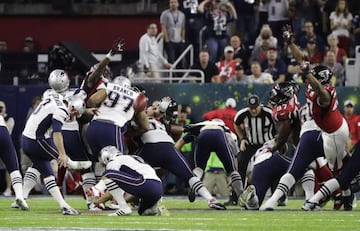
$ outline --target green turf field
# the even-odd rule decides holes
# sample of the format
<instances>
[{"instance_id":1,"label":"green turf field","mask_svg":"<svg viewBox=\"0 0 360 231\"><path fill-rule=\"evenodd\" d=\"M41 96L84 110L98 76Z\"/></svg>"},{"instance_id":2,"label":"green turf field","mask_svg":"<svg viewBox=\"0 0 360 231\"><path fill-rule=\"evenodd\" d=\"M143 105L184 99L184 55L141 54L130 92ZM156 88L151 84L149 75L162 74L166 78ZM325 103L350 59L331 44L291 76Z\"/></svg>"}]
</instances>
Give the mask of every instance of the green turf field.
<instances>
[{"instance_id":1,"label":"green turf field","mask_svg":"<svg viewBox=\"0 0 360 231\"><path fill-rule=\"evenodd\" d=\"M67 198L67 202L83 213L78 216L67 216L61 215L60 210L54 200L49 197L35 197L28 200L31 211L23 211L9 208L13 199L0 198L0 230L7 230L10 228L23 228L28 231L30 226L35 229L55 227L65 231L69 228L86 230L90 229L95 230L101 229L114 230L192 230L282 230L290 231L295 230L311 230L315 231L322 230L360 230L360 210L357 208L350 212L331 210L332 202L329 203L325 210L317 212L306 212L299 209L303 201L297 200L289 200L287 207L282 207L272 212L250 211L241 210L237 207L230 207L225 211L217 211L208 209L205 201L200 199L196 200L193 204L184 199L165 198L163 202L170 212L170 216L140 217L134 210L132 215L121 217L108 217L105 212L99 213L89 213L86 209L84 201L81 197L75 197Z\"/></svg>"}]
</instances>

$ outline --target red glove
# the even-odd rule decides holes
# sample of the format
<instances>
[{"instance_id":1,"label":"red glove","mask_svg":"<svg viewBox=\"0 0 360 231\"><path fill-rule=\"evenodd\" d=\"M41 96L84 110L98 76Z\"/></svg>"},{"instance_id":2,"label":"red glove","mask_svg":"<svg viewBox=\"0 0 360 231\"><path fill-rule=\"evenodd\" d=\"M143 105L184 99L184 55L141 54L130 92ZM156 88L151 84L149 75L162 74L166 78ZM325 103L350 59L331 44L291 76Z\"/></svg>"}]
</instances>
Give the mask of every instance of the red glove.
<instances>
[{"instance_id":1,"label":"red glove","mask_svg":"<svg viewBox=\"0 0 360 231\"><path fill-rule=\"evenodd\" d=\"M118 52L120 52L124 51L125 41L123 39L119 38L117 38L114 42L112 47L110 51L110 54L113 55Z\"/></svg>"},{"instance_id":2,"label":"red glove","mask_svg":"<svg viewBox=\"0 0 360 231\"><path fill-rule=\"evenodd\" d=\"M294 37L293 35L291 26L287 24L283 29L283 38L285 42L289 45L293 43L294 41Z\"/></svg>"}]
</instances>

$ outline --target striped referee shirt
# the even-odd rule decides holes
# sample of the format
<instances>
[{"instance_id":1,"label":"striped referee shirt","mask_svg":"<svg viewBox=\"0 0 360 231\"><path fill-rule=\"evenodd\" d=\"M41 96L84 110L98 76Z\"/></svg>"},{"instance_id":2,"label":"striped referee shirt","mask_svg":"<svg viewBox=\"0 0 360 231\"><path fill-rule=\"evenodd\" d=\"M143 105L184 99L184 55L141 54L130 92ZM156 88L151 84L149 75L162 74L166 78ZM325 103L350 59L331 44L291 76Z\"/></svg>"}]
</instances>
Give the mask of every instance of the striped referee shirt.
<instances>
[{"instance_id":1,"label":"striped referee shirt","mask_svg":"<svg viewBox=\"0 0 360 231\"><path fill-rule=\"evenodd\" d=\"M276 134L275 125L272 118L272 110L268 108L263 106L261 112L256 116L251 115L249 107L244 108L237 112L235 116L234 121L235 125L242 128L241 124L244 124L244 126L246 137L251 145L261 145L270 140L274 138L275 134Z\"/></svg>"}]
</instances>

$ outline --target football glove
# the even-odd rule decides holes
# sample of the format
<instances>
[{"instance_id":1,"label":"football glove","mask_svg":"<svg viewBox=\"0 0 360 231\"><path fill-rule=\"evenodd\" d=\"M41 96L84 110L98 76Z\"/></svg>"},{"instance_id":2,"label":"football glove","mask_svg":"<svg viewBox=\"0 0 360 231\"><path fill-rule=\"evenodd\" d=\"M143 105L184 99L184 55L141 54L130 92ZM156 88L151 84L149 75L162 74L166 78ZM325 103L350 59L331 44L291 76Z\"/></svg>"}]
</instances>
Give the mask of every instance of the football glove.
<instances>
[{"instance_id":1,"label":"football glove","mask_svg":"<svg viewBox=\"0 0 360 231\"><path fill-rule=\"evenodd\" d=\"M123 39L119 38L117 38L114 42L112 47L109 53L113 56L115 53L124 51L125 41Z\"/></svg>"}]
</instances>

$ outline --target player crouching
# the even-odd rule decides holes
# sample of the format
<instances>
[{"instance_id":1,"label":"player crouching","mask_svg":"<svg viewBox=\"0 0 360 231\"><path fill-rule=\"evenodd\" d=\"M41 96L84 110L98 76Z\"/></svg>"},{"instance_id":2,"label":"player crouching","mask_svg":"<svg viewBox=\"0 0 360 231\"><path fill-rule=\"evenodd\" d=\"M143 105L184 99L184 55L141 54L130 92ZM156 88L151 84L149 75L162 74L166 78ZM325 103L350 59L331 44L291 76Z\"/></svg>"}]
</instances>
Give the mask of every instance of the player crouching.
<instances>
[{"instance_id":1,"label":"player crouching","mask_svg":"<svg viewBox=\"0 0 360 231\"><path fill-rule=\"evenodd\" d=\"M147 164L145 164L141 158L137 156L128 155L124 155L114 146L107 146L101 149L99 160L99 162L107 167L103 174L103 177L98 184L90 188L87 192L88 196L93 198L94 203L98 203L101 201L96 197L100 197L106 191L116 200L120 208L114 213L109 214L109 216L117 216L130 215L132 211L124 198L124 192L131 194L140 198L138 213L140 215L162 215L162 213L158 206L158 203L163 194L163 189L161 181L156 174L155 170Z\"/></svg>"}]
</instances>

